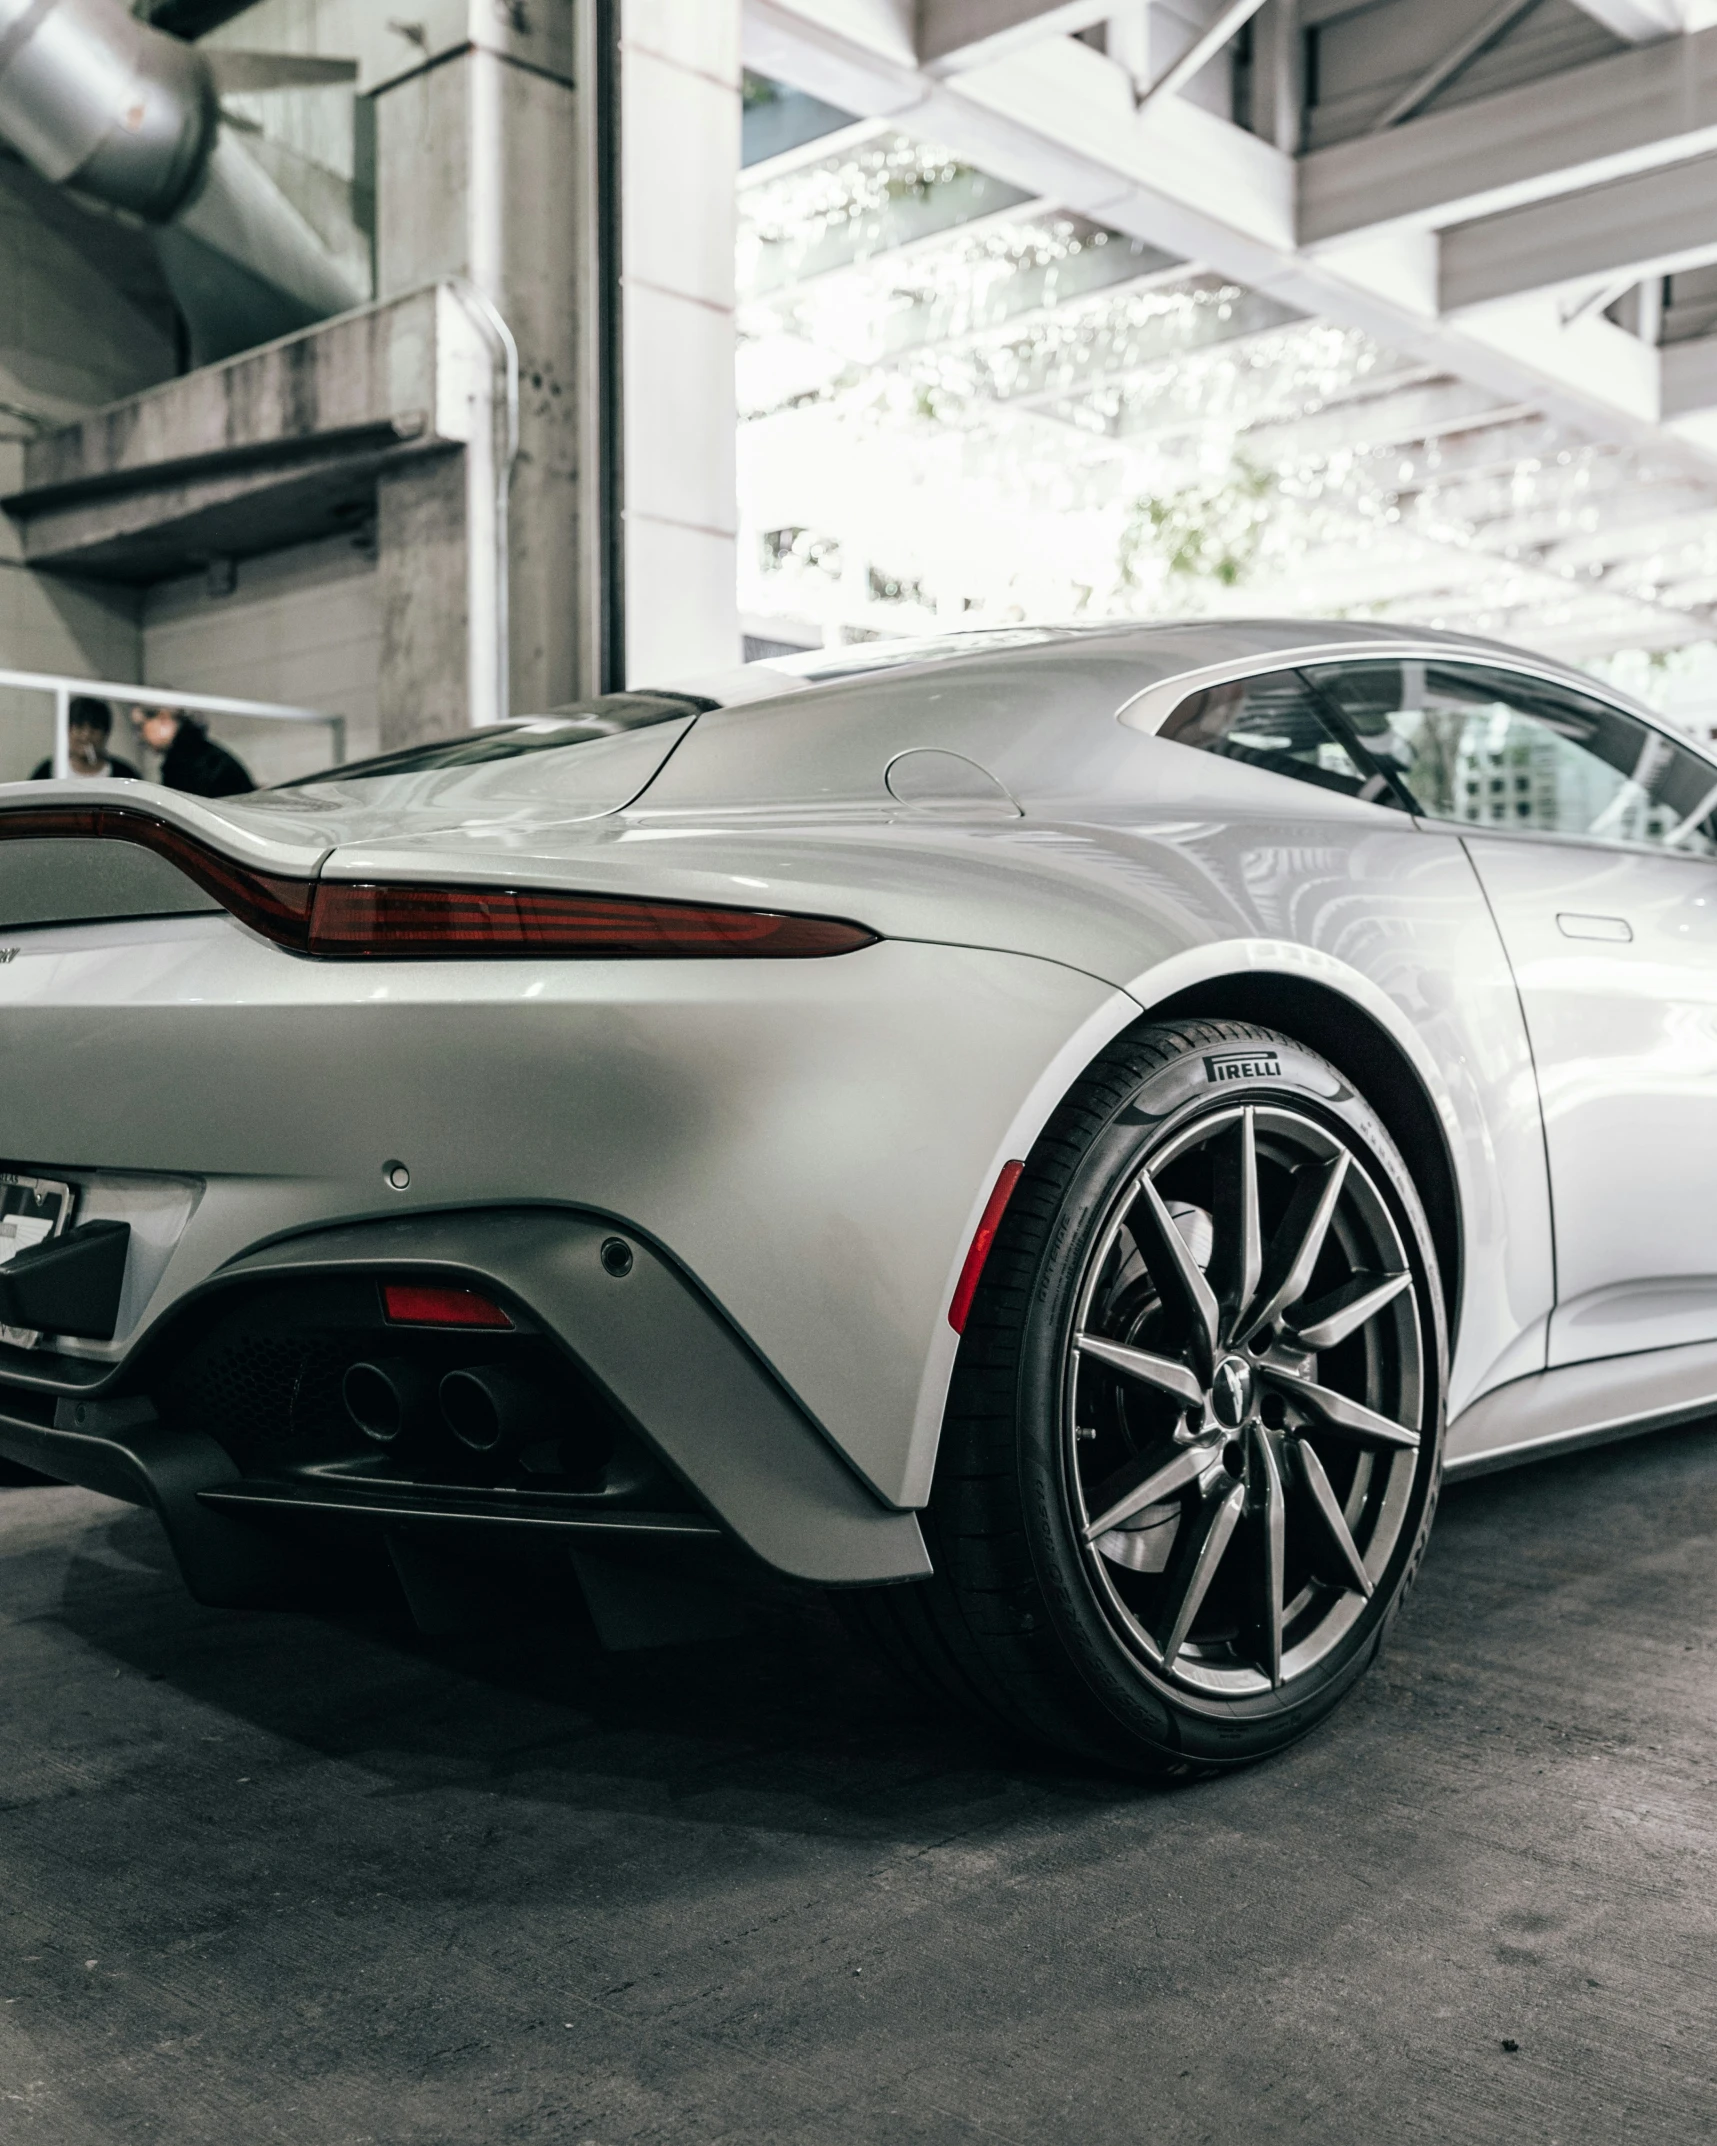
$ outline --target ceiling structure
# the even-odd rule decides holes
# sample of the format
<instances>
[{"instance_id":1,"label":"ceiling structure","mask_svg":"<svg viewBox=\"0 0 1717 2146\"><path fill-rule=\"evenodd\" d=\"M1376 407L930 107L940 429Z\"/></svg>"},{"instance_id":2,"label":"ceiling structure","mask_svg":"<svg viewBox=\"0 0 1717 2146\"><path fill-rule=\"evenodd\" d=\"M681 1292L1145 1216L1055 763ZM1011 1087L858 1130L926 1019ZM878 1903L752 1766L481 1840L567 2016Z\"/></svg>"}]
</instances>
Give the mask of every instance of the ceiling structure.
<instances>
[{"instance_id":1,"label":"ceiling structure","mask_svg":"<svg viewBox=\"0 0 1717 2146\"><path fill-rule=\"evenodd\" d=\"M741 190L741 455L747 612L882 630L960 614L1232 608L1356 612L1442 621L1583 656L1702 643L1717 633L1717 0L1068 0L747 0L747 64L825 107L805 139L752 167Z\"/></svg>"}]
</instances>

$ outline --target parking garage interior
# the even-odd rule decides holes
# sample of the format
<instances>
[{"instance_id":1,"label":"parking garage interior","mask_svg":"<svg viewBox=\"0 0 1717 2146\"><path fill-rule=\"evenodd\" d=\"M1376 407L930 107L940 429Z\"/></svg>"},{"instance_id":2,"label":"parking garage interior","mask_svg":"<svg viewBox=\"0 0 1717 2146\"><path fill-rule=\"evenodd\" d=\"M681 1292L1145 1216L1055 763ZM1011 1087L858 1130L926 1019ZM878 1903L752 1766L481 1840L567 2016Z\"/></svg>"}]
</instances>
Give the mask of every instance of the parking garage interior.
<instances>
[{"instance_id":1,"label":"parking garage interior","mask_svg":"<svg viewBox=\"0 0 1717 2146\"><path fill-rule=\"evenodd\" d=\"M165 777L127 711L183 710L266 785L617 694L690 690L739 666L1041 625L1316 619L1474 635L1580 671L1710 751L1717 728L1717 0L408 0L0 0L0 785L67 775L78 694L111 708L112 750ZM1214 1779L1152 1787L968 1723L890 1674L840 1593L701 1590L658 1632L594 1578L467 1596L398 1555L386 1583L287 1610L209 1609L187 1593L154 1514L9 1462L0 1509L0 2130L23 2141L1096 2141L1701 2140L1717 2125L1709 2021L1717 1419L1450 1485L1414 1592L1356 1698L1286 1754ZM1499 739L1450 770L1451 817L1478 828L1554 826L1570 778L1552 751Z\"/></svg>"}]
</instances>

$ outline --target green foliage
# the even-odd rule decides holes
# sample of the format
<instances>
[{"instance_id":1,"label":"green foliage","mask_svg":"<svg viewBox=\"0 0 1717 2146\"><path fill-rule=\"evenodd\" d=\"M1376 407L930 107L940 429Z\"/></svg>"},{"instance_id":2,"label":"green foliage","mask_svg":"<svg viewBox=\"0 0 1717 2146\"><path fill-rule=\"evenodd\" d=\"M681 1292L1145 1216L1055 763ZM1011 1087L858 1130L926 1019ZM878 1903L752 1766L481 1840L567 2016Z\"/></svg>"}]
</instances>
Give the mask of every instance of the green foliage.
<instances>
[{"instance_id":1,"label":"green foliage","mask_svg":"<svg viewBox=\"0 0 1717 2146\"><path fill-rule=\"evenodd\" d=\"M1275 479L1238 457L1222 477L1195 484L1170 494L1145 496L1135 502L1120 539L1118 564L1123 584L1137 588L1150 578L1143 569L1154 560L1166 575L1188 581L1209 581L1231 588L1243 580L1256 559L1266 526Z\"/></svg>"}]
</instances>

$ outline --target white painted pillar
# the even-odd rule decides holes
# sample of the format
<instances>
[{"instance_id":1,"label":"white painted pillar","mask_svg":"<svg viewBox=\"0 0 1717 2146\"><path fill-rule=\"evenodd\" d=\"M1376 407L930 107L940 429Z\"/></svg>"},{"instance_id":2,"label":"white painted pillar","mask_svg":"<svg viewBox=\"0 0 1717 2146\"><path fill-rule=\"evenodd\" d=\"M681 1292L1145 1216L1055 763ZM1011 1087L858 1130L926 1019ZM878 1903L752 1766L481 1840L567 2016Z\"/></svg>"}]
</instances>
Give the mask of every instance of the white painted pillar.
<instances>
[{"instance_id":1,"label":"white painted pillar","mask_svg":"<svg viewBox=\"0 0 1717 2146\"><path fill-rule=\"evenodd\" d=\"M623 426L625 665L628 684L657 683L737 663L741 654L737 604L734 350L736 189L740 160L742 0L623 0L621 75Z\"/></svg>"}]
</instances>

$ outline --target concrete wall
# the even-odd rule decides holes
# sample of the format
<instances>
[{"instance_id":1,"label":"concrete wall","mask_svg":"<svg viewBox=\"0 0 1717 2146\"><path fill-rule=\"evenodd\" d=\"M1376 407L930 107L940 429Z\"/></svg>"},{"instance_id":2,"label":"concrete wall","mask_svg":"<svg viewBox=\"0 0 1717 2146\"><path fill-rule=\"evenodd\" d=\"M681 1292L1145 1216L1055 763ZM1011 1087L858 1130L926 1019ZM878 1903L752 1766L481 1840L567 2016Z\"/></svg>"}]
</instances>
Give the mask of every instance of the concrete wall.
<instances>
[{"instance_id":1,"label":"concrete wall","mask_svg":"<svg viewBox=\"0 0 1717 2146\"><path fill-rule=\"evenodd\" d=\"M153 684L324 709L347 718L346 755L353 759L378 751L378 693L381 623L375 562L346 538L335 538L240 562L231 593L214 594L206 574L156 584L142 601L142 676ZM236 751L259 782L282 780L326 764L331 749L327 730L216 716L210 730Z\"/></svg>"},{"instance_id":2,"label":"concrete wall","mask_svg":"<svg viewBox=\"0 0 1717 2146\"><path fill-rule=\"evenodd\" d=\"M173 375L177 361L169 307L148 238L114 219L94 216L14 162L0 160L0 497L22 482L21 437ZM139 646L135 592L37 575L22 566L10 524L0 515L0 667L125 679L137 676ZM0 782L21 779L52 747L51 703L41 696L0 689Z\"/></svg>"},{"instance_id":3,"label":"concrete wall","mask_svg":"<svg viewBox=\"0 0 1717 2146\"><path fill-rule=\"evenodd\" d=\"M138 392L178 370L172 311L147 233L85 210L18 162L0 159L0 405L0 432L12 432L29 423L27 412L48 423L76 416L88 408Z\"/></svg>"},{"instance_id":4,"label":"concrete wall","mask_svg":"<svg viewBox=\"0 0 1717 2146\"><path fill-rule=\"evenodd\" d=\"M579 690L576 321L580 206L574 86L480 44L391 85L376 95L378 294L385 298L439 277L466 277L498 307L519 343L520 451L511 489L511 700L518 712L565 703ZM423 680L414 698L418 734L439 735L465 721L463 501L453 472L416 473L382 483L379 535L387 592L384 611L388 673ZM472 175L492 147L499 157L499 185L473 189ZM389 714L390 742L408 742L412 712L404 706Z\"/></svg>"},{"instance_id":5,"label":"concrete wall","mask_svg":"<svg viewBox=\"0 0 1717 2146\"><path fill-rule=\"evenodd\" d=\"M397 293L438 275L466 276L497 302L521 344L522 444L512 495L512 706L553 705L586 688L591 662L585 429L588 117L574 79L576 0L538 0L528 12L479 0L426 0L399 18L362 0L263 0L220 30L220 44L353 55L359 61L366 144L373 124L378 288ZM740 0L624 0L622 73L626 666L631 679L664 679L737 661L733 368L734 183L740 159ZM0 666L52 669L324 705L349 717L352 754L456 728L466 719L465 501L457 452L381 479L374 563L336 539L241 563L228 595L199 572L140 593L27 573L0 516ZM88 213L23 170L0 163L0 398L57 422L133 395L179 370L179 339L147 234ZM266 121L269 137L339 173L352 165L349 92L278 99ZM15 773L46 750L45 718L0 701L0 773ZM303 760L304 746L232 734L260 775ZM16 485L5 410L0 406L0 494ZM503 173L498 190L469 184L493 144Z\"/></svg>"},{"instance_id":6,"label":"concrete wall","mask_svg":"<svg viewBox=\"0 0 1717 2146\"><path fill-rule=\"evenodd\" d=\"M122 680L137 676L139 645L136 593L40 576L0 558L0 668ZM53 748L52 702L43 695L0 688L0 783L24 779Z\"/></svg>"},{"instance_id":7,"label":"concrete wall","mask_svg":"<svg viewBox=\"0 0 1717 2146\"><path fill-rule=\"evenodd\" d=\"M622 74L624 421L626 664L629 683L662 682L738 662L734 360L736 186L741 154L741 0L624 0Z\"/></svg>"}]
</instances>

